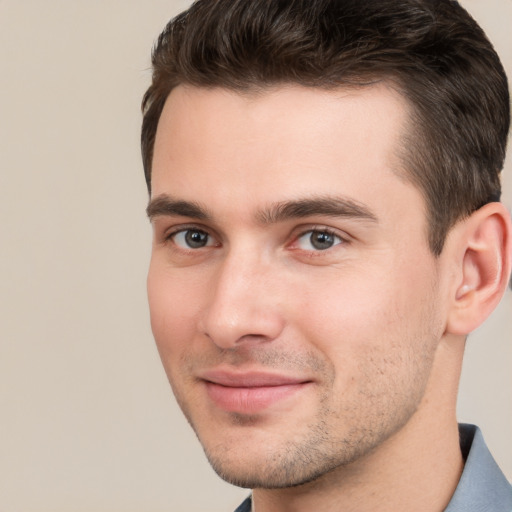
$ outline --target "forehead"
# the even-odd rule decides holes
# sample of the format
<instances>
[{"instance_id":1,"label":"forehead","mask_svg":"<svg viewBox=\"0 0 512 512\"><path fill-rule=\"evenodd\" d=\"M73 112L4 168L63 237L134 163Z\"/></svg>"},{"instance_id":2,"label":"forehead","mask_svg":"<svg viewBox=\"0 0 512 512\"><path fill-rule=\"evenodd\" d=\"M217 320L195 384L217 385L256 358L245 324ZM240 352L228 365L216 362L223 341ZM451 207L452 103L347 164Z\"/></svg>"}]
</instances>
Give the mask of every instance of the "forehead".
<instances>
[{"instance_id":1,"label":"forehead","mask_svg":"<svg viewBox=\"0 0 512 512\"><path fill-rule=\"evenodd\" d=\"M180 199L206 201L211 208L244 200L246 208L260 206L262 202L284 201L293 196L340 194L356 200L378 201L384 187L395 194L402 193L404 183L399 176L402 172L400 159L401 141L409 117L406 101L386 85L381 84L364 88L327 90L297 86L283 86L257 93L243 94L222 89L207 89L179 86L168 97L159 122L155 143L152 175L153 197L163 194L179 195Z\"/></svg>"}]
</instances>

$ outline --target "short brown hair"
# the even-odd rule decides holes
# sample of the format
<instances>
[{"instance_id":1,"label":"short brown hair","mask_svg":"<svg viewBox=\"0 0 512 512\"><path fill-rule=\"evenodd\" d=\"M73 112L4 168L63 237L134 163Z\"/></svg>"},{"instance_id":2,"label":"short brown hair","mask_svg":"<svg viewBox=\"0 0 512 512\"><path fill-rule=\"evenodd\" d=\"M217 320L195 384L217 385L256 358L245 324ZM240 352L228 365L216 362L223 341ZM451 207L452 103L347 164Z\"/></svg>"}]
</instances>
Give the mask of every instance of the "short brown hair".
<instances>
[{"instance_id":1,"label":"short brown hair","mask_svg":"<svg viewBox=\"0 0 512 512\"><path fill-rule=\"evenodd\" d=\"M431 251L437 255L441 253L447 233L454 223L489 202L499 201L501 189L499 176L504 162L510 119L509 94L506 75L498 56L482 30L466 11L455 0L198 0L189 9L170 21L158 39L152 54L153 80L143 99L142 152L147 186L150 191L153 149L158 122L168 94L179 84L210 88L219 87L237 91L249 91L289 83L330 89L343 86L360 87L382 80L387 81L403 95L412 106L411 132L404 136L402 156L408 179L421 190L426 200Z\"/></svg>"}]
</instances>

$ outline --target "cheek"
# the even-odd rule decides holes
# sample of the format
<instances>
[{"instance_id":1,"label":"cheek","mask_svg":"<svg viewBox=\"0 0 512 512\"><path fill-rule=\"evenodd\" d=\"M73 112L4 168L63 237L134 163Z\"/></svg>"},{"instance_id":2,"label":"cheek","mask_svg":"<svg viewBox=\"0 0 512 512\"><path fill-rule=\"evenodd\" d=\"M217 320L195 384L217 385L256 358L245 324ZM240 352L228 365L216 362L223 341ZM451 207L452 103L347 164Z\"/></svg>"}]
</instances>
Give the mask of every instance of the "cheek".
<instances>
[{"instance_id":1,"label":"cheek","mask_svg":"<svg viewBox=\"0 0 512 512\"><path fill-rule=\"evenodd\" d=\"M365 278L335 276L323 282L305 283L301 286L302 292L298 298L295 293L294 300L300 303L294 307L296 314L296 319L308 333L308 337L313 339L330 350L343 346L345 350L351 345L366 342L371 343L376 334L390 328L394 322L392 316L396 316L397 306L393 307L390 303L393 299L391 290L368 282ZM370 336L373 331L374 335Z\"/></svg>"},{"instance_id":2,"label":"cheek","mask_svg":"<svg viewBox=\"0 0 512 512\"><path fill-rule=\"evenodd\" d=\"M165 363L169 358L168 356L179 354L193 335L199 308L199 302L193 288L189 287L181 280L171 273L163 271L156 265L152 263L148 275L147 288L152 331L160 354Z\"/></svg>"},{"instance_id":3,"label":"cheek","mask_svg":"<svg viewBox=\"0 0 512 512\"><path fill-rule=\"evenodd\" d=\"M346 274L332 275L330 279L317 280L314 285L304 283L301 287L304 291L298 299L295 295L295 318L303 333L338 369L338 378L349 379L357 377L358 369L368 360L375 362L380 359L401 359L401 353L407 353L415 344L432 343L434 328L434 294L424 291L433 288L432 281L421 276L411 268L396 265L401 271L393 273L393 266L389 266L387 271L374 275L366 268ZM417 293L417 289L424 290L421 294Z\"/></svg>"}]
</instances>

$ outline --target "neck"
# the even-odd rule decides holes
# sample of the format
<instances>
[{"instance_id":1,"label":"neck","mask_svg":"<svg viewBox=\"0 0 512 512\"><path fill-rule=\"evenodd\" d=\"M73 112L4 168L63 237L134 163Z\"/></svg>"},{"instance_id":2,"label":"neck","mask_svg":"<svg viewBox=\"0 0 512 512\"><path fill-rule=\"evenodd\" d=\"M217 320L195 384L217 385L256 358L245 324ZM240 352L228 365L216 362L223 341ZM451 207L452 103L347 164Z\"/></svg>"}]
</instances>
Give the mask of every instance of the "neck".
<instances>
[{"instance_id":1,"label":"neck","mask_svg":"<svg viewBox=\"0 0 512 512\"><path fill-rule=\"evenodd\" d=\"M282 489L254 489L253 494L253 512L304 512L314 510L326 512L368 512L378 510L382 512L403 512L413 510L420 512L441 512L446 508L457 486L463 467L463 461L460 449L458 427L455 415L455 405L459 374L454 376L454 363L460 368L463 341L455 345L453 339L450 344L446 343L440 345L425 394L418 408L405 426L366 456L346 466L337 468L314 482L295 487Z\"/></svg>"}]
</instances>

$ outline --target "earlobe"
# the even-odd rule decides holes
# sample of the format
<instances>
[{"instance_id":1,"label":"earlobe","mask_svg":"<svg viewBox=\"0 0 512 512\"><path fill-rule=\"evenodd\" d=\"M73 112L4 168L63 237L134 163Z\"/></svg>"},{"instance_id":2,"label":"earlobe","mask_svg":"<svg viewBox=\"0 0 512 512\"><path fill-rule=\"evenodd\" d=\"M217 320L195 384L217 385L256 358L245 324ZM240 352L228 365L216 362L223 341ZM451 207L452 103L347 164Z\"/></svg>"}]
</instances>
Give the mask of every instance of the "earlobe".
<instances>
[{"instance_id":1,"label":"earlobe","mask_svg":"<svg viewBox=\"0 0 512 512\"><path fill-rule=\"evenodd\" d=\"M481 208L464 221L457 233L456 245L458 249L459 280L456 284L446 330L452 334L467 335L483 323L500 301L508 284L512 260L512 229L510 215L504 206L500 203L490 203Z\"/></svg>"}]
</instances>

